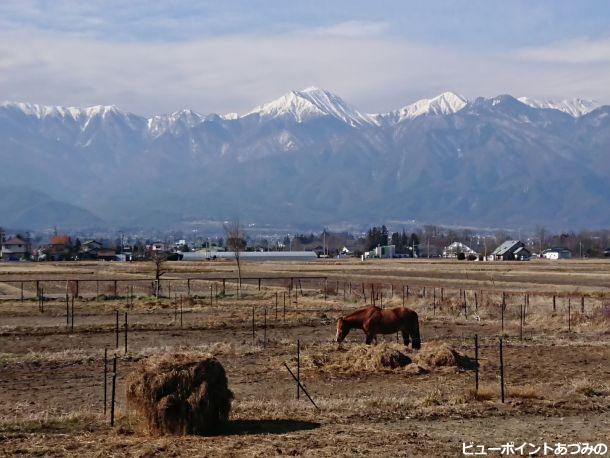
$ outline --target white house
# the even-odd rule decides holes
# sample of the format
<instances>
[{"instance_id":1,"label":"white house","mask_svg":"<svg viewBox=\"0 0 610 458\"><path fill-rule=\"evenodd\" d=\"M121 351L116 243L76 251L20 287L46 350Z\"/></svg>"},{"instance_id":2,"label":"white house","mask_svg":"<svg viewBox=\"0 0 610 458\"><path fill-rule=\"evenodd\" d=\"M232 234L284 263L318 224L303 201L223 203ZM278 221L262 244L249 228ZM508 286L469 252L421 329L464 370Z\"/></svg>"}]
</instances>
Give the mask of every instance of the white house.
<instances>
[{"instance_id":1,"label":"white house","mask_svg":"<svg viewBox=\"0 0 610 458\"><path fill-rule=\"evenodd\" d=\"M569 259L572 257L572 253L569 249L560 247L553 248L547 249L542 252L542 257L546 259L554 260L563 259Z\"/></svg>"}]
</instances>

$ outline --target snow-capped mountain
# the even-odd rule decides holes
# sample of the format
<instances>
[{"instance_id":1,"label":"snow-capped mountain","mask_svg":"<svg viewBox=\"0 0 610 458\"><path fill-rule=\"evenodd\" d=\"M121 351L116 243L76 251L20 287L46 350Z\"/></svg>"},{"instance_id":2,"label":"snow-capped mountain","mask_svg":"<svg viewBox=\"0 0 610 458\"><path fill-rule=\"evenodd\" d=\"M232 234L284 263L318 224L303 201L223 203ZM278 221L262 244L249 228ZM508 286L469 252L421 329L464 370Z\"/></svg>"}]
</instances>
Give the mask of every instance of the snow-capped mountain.
<instances>
[{"instance_id":1,"label":"snow-capped mountain","mask_svg":"<svg viewBox=\"0 0 610 458\"><path fill-rule=\"evenodd\" d=\"M379 115L383 118L391 120L397 123L406 120L410 120L425 115L447 115L456 113L464 108L468 102L466 98L451 92L446 92L430 99L421 99L398 110L385 114Z\"/></svg>"},{"instance_id":2,"label":"snow-capped mountain","mask_svg":"<svg viewBox=\"0 0 610 458\"><path fill-rule=\"evenodd\" d=\"M545 101L541 101L525 97L519 97L518 100L523 103L533 108L550 109L558 110L567 113L574 117L578 117L586 114L601 106L601 104L592 100L585 100L578 98L570 99L559 101L553 101L549 100Z\"/></svg>"},{"instance_id":3,"label":"snow-capped mountain","mask_svg":"<svg viewBox=\"0 0 610 458\"><path fill-rule=\"evenodd\" d=\"M257 107L245 116L255 114L264 119L282 118L289 117L300 123L317 117L328 116L338 119L354 127L366 124L373 124L375 123L371 116L358 111L336 95L316 87L310 87L300 91L292 91L273 101Z\"/></svg>"},{"instance_id":4,"label":"snow-capped mountain","mask_svg":"<svg viewBox=\"0 0 610 458\"><path fill-rule=\"evenodd\" d=\"M225 219L235 216L256 222L289 223L316 225L342 221L370 223L393 219L445 224L490 225L507 227L544 225L561 229L610 225L610 216L605 210L610 193L610 107L584 101L548 105L507 95L470 100L449 92L413 103L389 113L372 115L361 112L336 95L320 88L291 92L244 115L205 115L186 110L146 118L108 105L82 108L13 103L0 103L0 186L7 190L20 188L19 198L15 197L10 210L0 214L0 226L30 220L33 226L56 225L81 219L84 225L97 221L93 213L110 225L170 227L203 219ZM17 207L29 199L27 216L10 219Z\"/></svg>"}]
</instances>

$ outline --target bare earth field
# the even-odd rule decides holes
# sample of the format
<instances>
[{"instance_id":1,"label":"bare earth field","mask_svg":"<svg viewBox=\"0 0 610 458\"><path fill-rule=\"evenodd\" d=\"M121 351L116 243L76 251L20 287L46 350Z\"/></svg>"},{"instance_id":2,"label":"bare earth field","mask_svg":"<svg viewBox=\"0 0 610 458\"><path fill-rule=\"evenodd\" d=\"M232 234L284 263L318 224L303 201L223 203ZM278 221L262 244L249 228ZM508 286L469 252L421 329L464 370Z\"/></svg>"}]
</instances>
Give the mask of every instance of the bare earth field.
<instances>
[{"instance_id":1,"label":"bare earth field","mask_svg":"<svg viewBox=\"0 0 610 458\"><path fill-rule=\"evenodd\" d=\"M0 456L265 456L288 455L321 456L462 456L463 442L495 447L508 442L542 444L590 442L610 444L610 261L581 261L492 263L411 260L368 262L332 260L303 263L285 262L246 263L241 296L237 296L234 267L231 262L169 263L160 300L151 296L151 266L144 263L0 263ZM235 398L228 427L220 434L209 437L153 437L146 434L125 404L125 376L145 357L167 351L216 356L224 366ZM422 350L405 349L393 335L380 337L377 345L365 347L363 333L353 331L341 346L333 342L336 318L371 302L371 293L384 308L405 304L419 312L422 338ZM109 413L104 414L104 349L118 354L116 424L111 428ZM300 377L319 410L302 395L296 400L296 385L282 363L296 369L296 339L301 343ZM74 301L74 325L66 321L66 291L74 294L74 282L79 279L78 294ZM506 400L500 400L499 337L503 337ZM474 334L480 341L480 388L475 392ZM402 352L413 362L393 368L384 357ZM119 345L116 349L115 320L118 309L120 321ZM124 312L128 312L128 345L125 353ZM42 306L36 298L36 280L45 294Z\"/></svg>"}]
</instances>

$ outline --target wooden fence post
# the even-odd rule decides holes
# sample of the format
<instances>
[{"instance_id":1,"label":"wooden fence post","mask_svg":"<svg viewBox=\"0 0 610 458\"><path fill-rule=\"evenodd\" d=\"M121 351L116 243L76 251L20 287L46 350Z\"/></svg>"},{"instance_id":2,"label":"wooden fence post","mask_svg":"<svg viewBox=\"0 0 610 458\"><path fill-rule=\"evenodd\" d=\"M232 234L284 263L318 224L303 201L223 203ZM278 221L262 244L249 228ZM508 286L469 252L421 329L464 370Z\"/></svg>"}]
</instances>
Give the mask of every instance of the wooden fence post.
<instances>
[{"instance_id":1,"label":"wooden fence post","mask_svg":"<svg viewBox=\"0 0 610 458\"><path fill-rule=\"evenodd\" d=\"M505 392L504 373L504 369L503 348L503 340L501 337L499 341L500 368L500 372L501 394L501 402L504 403L505 401Z\"/></svg>"},{"instance_id":2,"label":"wooden fence post","mask_svg":"<svg viewBox=\"0 0 610 458\"><path fill-rule=\"evenodd\" d=\"M116 353L114 354L113 363L112 388L111 395L111 423L110 421L111 426L114 426L115 414L115 401L116 389L117 367L117 358Z\"/></svg>"},{"instance_id":3,"label":"wooden fence post","mask_svg":"<svg viewBox=\"0 0 610 458\"><path fill-rule=\"evenodd\" d=\"M568 332L572 332L572 298L570 297L568 297Z\"/></svg>"},{"instance_id":4,"label":"wooden fence post","mask_svg":"<svg viewBox=\"0 0 610 458\"><path fill-rule=\"evenodd\" d=\"M70 317L69 298L68 293L67 291L65 296L66 308L66 327L69 328L70 324Z\"/></svg>"},{"instance_id":5,"label":"wooden fence post","mask_svg":"<svg viewBox=\"0 0 610 458\"><path fill-rule=\"evenodd\" d=\"M119 347L119 313L118 309L116 310L115 311L115 348L118 349Z\"/></svg>"},{"instance_id":6,"label":"wooden fence post","mask_svg":"<svg viewBox=\"0 0 610 458\"><path fill-rule=\"evenodd\" d=\"M128 314L126 311L124 314L124 347L125 355L127 355L128 351Z\"/></svg>"},{"instance_id":7,"label":"wooden fence post","mask_svg":"<svg viewBox=\"0 0 610 458\"><path fill-rule=\"evenodd\" d=\"M297 339L297 399L301 398L300 397L300 339Z\"/></svg>"},{"instance_id":8,"label":"wooden fence post","mask_svg":"<svg viewBox=\"0 0 610 458\"><path fill-rule=\"evenodd\" d=\"M253 304L252 309L252 323L251 321L252 329L252 342L254 345L255 339L255 308Z\"/></svg>"},{"instance_id":9,"label":"wooden fence post","mask_svg":"<svg viewBox=\"0 0 610 458\"><path fill-rule=\"evenodd\" d=\"M475 346L475 389L478 394L479 386L479 351L478 338L478 334L475 334L474 340Z\"/></svg>"},{"instance_id":10,"label":"wooden fence post","mask_svg":"<svg viewBox=\"0 0 610 458\"><path fill-rule=\"evenodd\" d=\"M104 410L104 416L106 415L107 411L107 371L108 367L107 354L107 348L104 348L104 388L103 392Z\"/></svg>"},{"instance_id":11,"label":"wooden fence post","mask_svg":"<svg viewBox=\"0 0 610 458\"><path fill-rule=\"evenodd\" d=\"M75 299L74 294L71 299L71 330L72 334L74 331L74 320L75 312L74 314L75 303Z\"/></svg>"},{"instance_id":12,"label":"wooden fence post","mask_svg":"<svg viewBox=\"0 0 610 458\"><path fill-rule=\"evenodd\" d=\"M264 335L263 344L266 348L267 340L267 308L265 305L264 310Z\"/></svg>"}]
</instances>

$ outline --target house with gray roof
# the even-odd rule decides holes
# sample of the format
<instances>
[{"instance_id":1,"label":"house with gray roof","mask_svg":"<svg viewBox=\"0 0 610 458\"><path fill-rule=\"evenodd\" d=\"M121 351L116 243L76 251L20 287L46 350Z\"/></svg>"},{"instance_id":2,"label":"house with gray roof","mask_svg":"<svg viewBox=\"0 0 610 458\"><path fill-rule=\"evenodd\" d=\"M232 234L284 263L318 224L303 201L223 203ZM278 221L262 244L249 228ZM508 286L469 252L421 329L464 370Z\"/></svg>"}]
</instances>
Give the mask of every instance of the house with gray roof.
<instances>
[{"instance_id":1,"label":"house with gray roof","mask_svg":"<svg viewBox=\"0 0 610 458\"><path fill-rule=\"evenodd\" d=\"M531 256L531 252L526 248L524 243L520 241L512 240L507 240L495 249L491 254L491 258L494 260L518 260L522 261L525 260L529 260Z\"/></svg>"}]
</instances>

